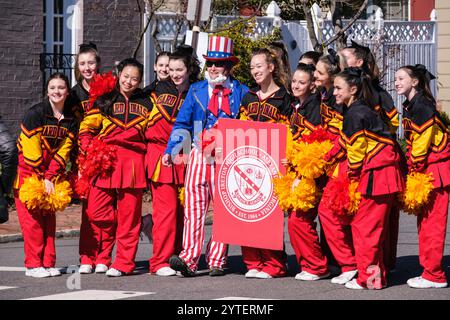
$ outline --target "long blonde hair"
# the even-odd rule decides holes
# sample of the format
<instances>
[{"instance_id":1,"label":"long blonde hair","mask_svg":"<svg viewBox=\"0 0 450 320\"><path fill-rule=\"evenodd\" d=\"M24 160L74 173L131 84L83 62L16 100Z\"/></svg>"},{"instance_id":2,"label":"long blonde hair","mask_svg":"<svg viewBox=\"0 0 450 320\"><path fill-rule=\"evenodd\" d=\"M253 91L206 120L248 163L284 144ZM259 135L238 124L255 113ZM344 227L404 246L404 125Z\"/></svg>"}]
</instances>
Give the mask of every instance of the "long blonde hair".
<instances>
[{"instance_id":1,"label":"long blonde hair","mask_svg":"<svg viewBox=\"0 0 450 320\"><path fill-rule=\"evenodd\" d=\"M289 77L282 66L284 66L277 54L272 49L266 48L261 48L253 51L252 57L258 55L265 55L267 64L274 64L274 69L272 75L274 81L278 86L283 87L288 90L290 86L290 81Z\"/></svg>"}]
</instances>

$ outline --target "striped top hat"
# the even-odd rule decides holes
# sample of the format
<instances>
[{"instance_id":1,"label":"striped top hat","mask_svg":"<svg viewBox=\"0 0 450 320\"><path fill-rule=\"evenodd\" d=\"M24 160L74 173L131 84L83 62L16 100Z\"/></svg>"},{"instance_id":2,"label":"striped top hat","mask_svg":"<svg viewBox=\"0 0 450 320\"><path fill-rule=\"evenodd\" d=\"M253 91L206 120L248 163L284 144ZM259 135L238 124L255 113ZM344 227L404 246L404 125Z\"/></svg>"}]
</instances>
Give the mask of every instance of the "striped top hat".
<instances>
[{"instance_id":1,"label":"striped top hat","mask_svg":"<svg viewBox=\"0 0 450 320\"><path fill-rule=\"evenodd\" d=\"M203 55L204 59L208 61L230 61L236 64L239 60L237 57L233 56L233 40L227 37L217 36L211 36L209 39L207 55Z\"/></svg>"}]
</instances>

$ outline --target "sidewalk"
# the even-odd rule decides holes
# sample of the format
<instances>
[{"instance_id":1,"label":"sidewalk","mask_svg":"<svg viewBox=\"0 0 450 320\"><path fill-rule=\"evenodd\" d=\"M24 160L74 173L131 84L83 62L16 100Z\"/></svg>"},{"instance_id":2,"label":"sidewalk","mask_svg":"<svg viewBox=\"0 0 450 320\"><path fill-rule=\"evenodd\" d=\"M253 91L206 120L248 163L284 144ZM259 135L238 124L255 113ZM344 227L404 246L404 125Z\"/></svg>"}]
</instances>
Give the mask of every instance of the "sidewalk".
<instances>
[{"instance_id":1,"label":"sidewalk","mask_svg":"<svg viewBox=\"0 0 450 320\"><path fill-rule=\"evenodd\" d=\"M71 205L62 212L56 212L56 234L57 238L69 236L78 236L81 223L81 205ZM19 241L23 241L21 230L16 210L10 210L8 223L0 224L0 243ZM147 202L143 202L143 216L152 211L151 210L151 203Z\"/></svg>"}]
</instances>

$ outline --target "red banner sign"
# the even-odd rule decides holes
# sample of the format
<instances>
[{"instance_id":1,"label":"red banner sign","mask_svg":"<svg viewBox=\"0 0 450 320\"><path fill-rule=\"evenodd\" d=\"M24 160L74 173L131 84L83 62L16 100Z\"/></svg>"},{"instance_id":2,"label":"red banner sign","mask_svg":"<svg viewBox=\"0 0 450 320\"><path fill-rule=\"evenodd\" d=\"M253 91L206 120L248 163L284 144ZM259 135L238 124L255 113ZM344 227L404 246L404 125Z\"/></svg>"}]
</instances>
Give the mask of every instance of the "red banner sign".
<instances>
[{"instance_id":1,"label":"red banner sign","mask_svg":"<svg viewBox=\"0 0 450 320\"><path fill-rule=\"evenodd\" d=\"M278 201L274 193L272 179L278 176L280 171L284 174L284 168L280 163L281 159L285 158L286 140L286 126L279 124L223 119L219 119L218 125L215 135L216 150L222 150L216 153L215 190L214 201L214 213L213 234L216 241L237 245L278 250L283 250L284 214L278 206Z\"/></svg>"}]
</instances>

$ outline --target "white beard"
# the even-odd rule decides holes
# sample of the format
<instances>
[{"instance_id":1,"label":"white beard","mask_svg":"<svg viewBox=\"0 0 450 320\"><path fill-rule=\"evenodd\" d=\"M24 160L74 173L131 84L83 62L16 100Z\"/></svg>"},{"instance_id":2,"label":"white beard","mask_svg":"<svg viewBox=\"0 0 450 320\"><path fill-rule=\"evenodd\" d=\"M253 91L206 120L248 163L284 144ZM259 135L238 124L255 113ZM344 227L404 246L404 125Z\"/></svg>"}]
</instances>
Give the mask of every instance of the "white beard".
<instances>
[{"instance_id":1,"label":"white beard","mask_svg":"<svg viewBox=\"0 0 450 320\"><path fill-rule=\"evenodd\" d=\"M219 74L219 76L214 79L211 79L208 72L206 72L205 75L205 77L210 85L214 86L223 84L227 79L228 78L221 74Z\"/></svg>"}]
</instances>

